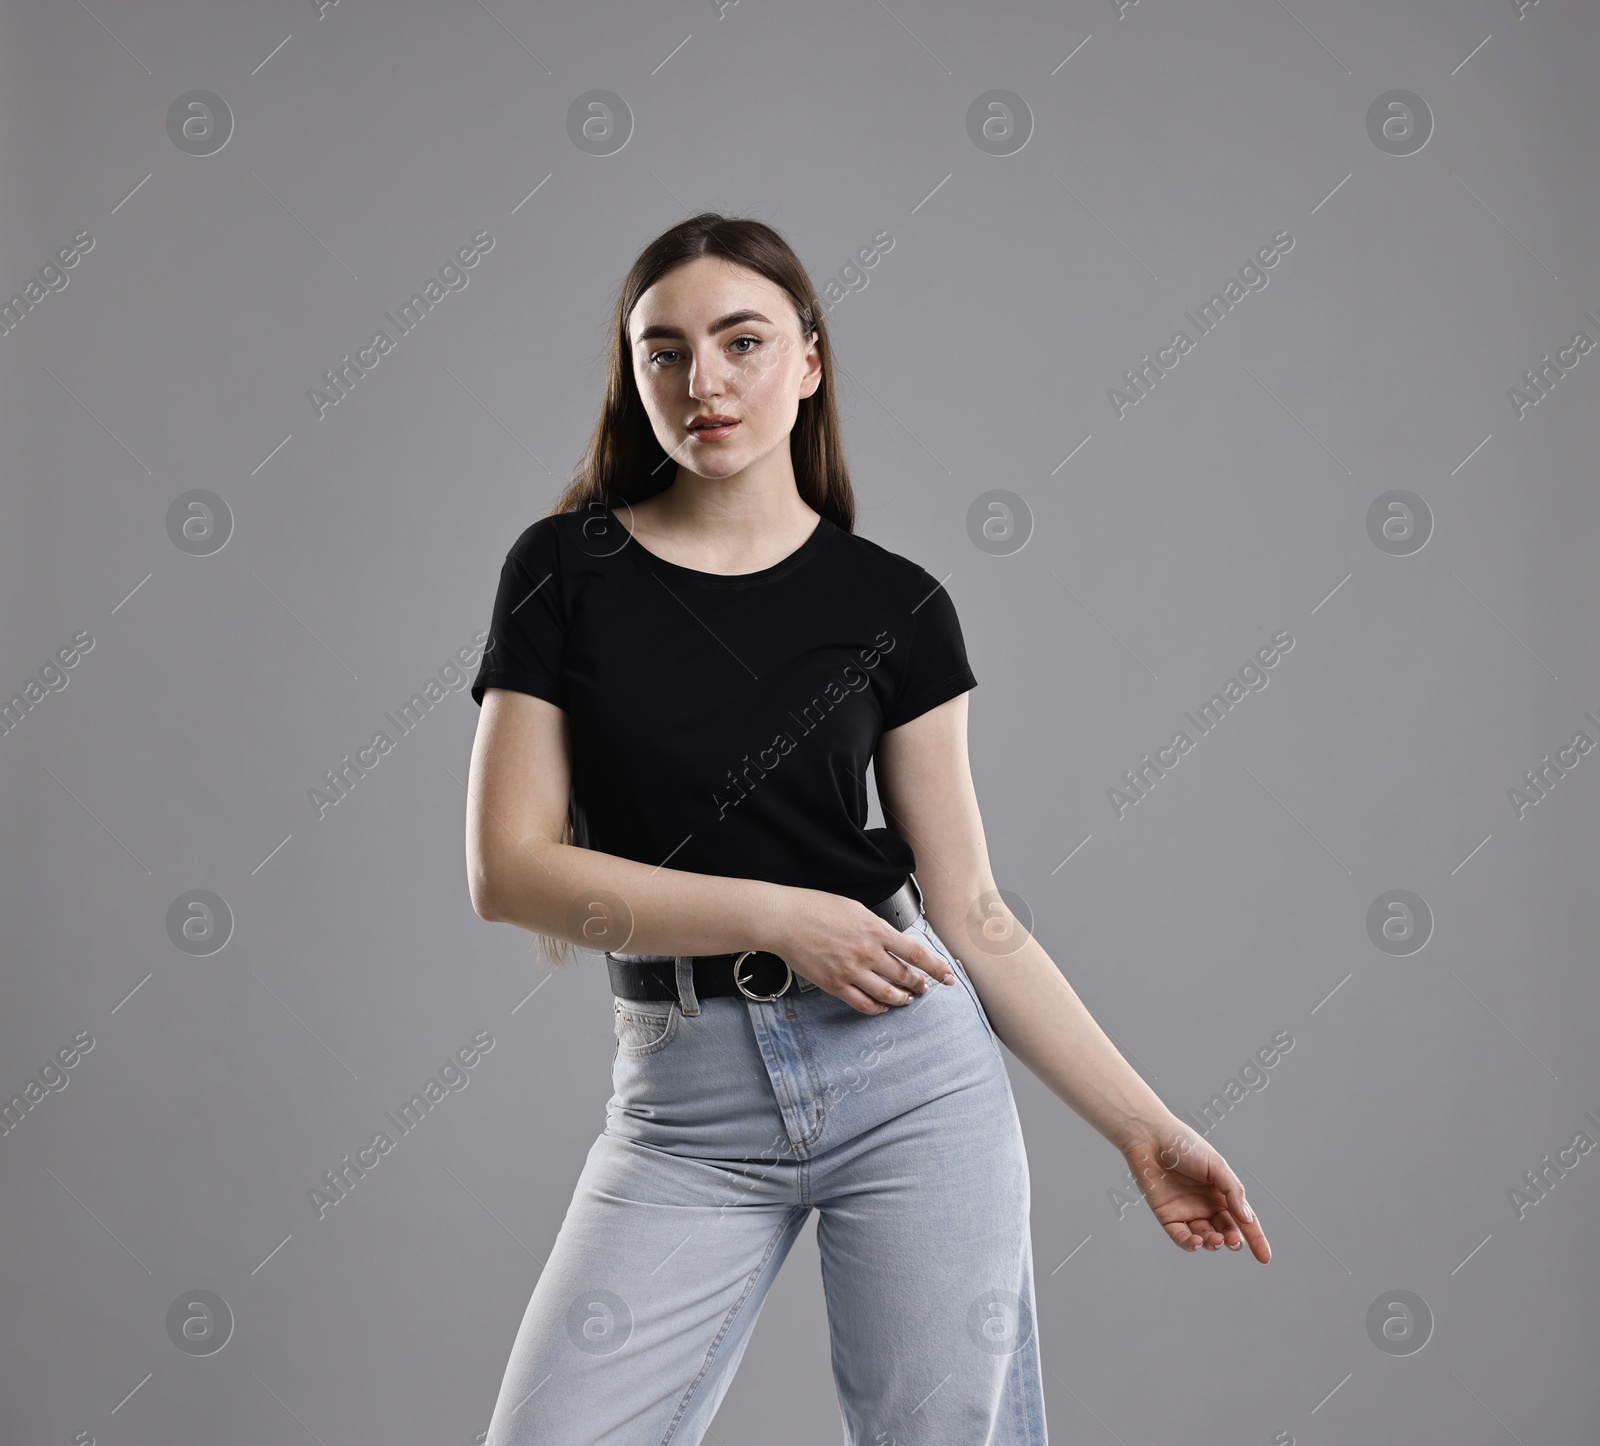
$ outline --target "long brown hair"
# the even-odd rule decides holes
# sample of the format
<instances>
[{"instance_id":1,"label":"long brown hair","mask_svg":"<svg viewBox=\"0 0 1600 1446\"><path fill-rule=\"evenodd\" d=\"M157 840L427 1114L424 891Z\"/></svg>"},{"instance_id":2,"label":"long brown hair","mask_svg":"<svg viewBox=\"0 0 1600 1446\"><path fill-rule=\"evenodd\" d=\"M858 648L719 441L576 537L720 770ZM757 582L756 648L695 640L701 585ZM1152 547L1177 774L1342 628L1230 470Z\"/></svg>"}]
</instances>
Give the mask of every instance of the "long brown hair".
<instances>
[{"instance_id":1,"label":"long brown hair","mask_svg":"<svg viewBox=\"0 0 1600 1446\"><path fill-rule=\"evenodd\" d=\"M584 455L550 510L551 515L621 502L638 502L671 486L676 472L655 435L636 385L628 327L634 308L646 290L674 268L702 255L717 255L748 267L783 289L798 315L802 337L815 329L822 379L811 397L801 398L790 438L791 459L799 495L810 507L849 533L854 531L856 504L842 446L829 333L807 273L794 251L774 229L759 221L707 212L692 216L657 236L639 255L619 290L612 321L607 385L602 410ZM569 942L539 933L536 951L553 965L569 962ZM573 843L570 809L560 841Z\"/></svg>"},{"instance_id":2,"label":"long brown hair","mask_svg":"<svg viewBox=\"0 0 1600 1446\"><path fill-rule=\"evenodd\" d=\"M788 243L764 222L706 211L682 221L660 234L638 255L619 292L613 314L607 386L601 413L587 448L570 481L549 511L553 514L620 502L637 502L666 489L675 479L675 469L656 437L636 385L628 329L632 313L642 295L668 272L696 257L721 256L761 274L784 291L799 317L802 337L815 329L822 370L821 382L811 396L800 399L789 443L798 494L808 505L846 531L854 530L855 499L842 447L829 334L806 270Z\"/></svg>"}]
</instances>

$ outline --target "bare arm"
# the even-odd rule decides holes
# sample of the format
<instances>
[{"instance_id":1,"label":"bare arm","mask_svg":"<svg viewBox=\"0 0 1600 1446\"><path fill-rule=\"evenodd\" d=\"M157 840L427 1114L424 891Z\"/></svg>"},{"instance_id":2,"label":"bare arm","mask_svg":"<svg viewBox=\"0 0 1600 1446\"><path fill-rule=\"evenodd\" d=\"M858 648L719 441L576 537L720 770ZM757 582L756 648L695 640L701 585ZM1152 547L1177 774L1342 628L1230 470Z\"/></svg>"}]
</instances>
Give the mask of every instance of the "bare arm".
<instances>
[{"instance_id":1,"label":"bare arm","mask_svg":"<svg viewBox=\"0 0 1600 1446\"><path fill-rule=\"evenodd\" d=\"M469 771L466 843L469 887L475 912L487 920L504 922L592 949L645 954L686 955L768 947L784 888L767 882L706 875L662 868L560 842L568 809L571 755L566 712L543 699L514 690L486 688Z\"/></svg>"},{"instance_id":2,"label":"bare arm","mask_svg":"<svg viewBox=\"0 0 1600 1446\"><path fill-rule=\"evenodd\" d=\"M1186 1250L1250 1247L1259 1261L1270 1261L1270 1247L1234 1172L1211 1145L1175 1116L1117 1049L1037 940L1024 931L997 892L968 758L967 731L968 695L963 694L882 735L874 766L885 818L915 850L926 911L935 931L964 964L999 1039L1059 1097L1124 1153L1154 1214L1175 1244Z\"/></svg>"},{"instance_id":3,"label":"bare arm","mask_svg":"<svg viewBox=\"0 0 1600 1446\"><path fill-rule=\"evenodd\" d=\"M1124 1059L1038 941L1025 933L997 893L966 748L968 695L962 694L882 736L874 768L886 819L914 847L927 915L935 930L967 968L997 1035L1047 1086L1119 1149L1150 1124L1167 1119L1170 1112L1151 1088ZM992 942L988 946L972 927L981 916Z\"/></svg>"},{"instance_id":4,"label":"bare arm","mask_svg":"<svg viewBox=\"0 0 1600 1446\"><path fill-rule=\"evenodd\" d=\"M469 888L475 911L484 919L504 922L595 950L664 955L715 954L755 948L777 953L799 973L868 1014L907 1002L924 982L910 964L941 980L954 973L919 939L904 935L852 898L761 881L674 870L560 842L568 806L571 771L570 741L565 710L530 694L491 687L486 689L469 771L466 843Z\"/></svg>"}]
</instances>

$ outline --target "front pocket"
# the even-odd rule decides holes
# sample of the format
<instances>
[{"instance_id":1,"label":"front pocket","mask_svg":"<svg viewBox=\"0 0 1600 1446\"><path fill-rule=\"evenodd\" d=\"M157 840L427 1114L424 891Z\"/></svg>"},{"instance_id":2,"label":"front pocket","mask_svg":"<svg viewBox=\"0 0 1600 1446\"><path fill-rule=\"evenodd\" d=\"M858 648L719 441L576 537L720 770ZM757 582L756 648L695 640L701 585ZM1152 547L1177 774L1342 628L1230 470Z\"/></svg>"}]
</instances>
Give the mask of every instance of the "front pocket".
<instances>
[{"instance_id":1,"label":"front pocket","mask_svg":"<svg viewBox=\"0 0 1600 1446\"><path fill-rule=\"evenodd\" d=\"M666 1048L676 1036L682 1016L680 1008L676 1001L630 1000L614 998L614 1030L620 1054L635 1057L656 1053Z\"/></svg>"},{"instance_id":2,"label":"front pocket","mask_svg":"<svg viewBox=\"0 0 1600 1446\"><path fill-rule=\"evenodd\" d=\"M998 1045L998 1041L990 1021L974 986L963 965L957 959L954 964L958 979L965 988L981 1021L989 1035L990 1039Z\"/></svg>"},{"instance_id":3,"label":"front pocket","mask_svg":"<svg viewBox=\"0 0 1600 1446\"><path fill-rule=\"evenodd\" d=\"M977 992L964 967L938 936L924 914L918 921L918 926L932 949L953 967L960 985L966 992L991 1041L998 1047L998 1040Z\"/></svg>"}]
</instances>

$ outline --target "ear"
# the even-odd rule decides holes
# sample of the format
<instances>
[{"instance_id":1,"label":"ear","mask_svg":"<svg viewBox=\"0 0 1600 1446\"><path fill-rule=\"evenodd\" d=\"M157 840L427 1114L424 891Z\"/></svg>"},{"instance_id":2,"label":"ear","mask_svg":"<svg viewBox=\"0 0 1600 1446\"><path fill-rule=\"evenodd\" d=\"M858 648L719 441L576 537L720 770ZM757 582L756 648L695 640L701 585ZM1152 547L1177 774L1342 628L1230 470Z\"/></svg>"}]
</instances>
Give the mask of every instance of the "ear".
<instances>
[{"instance_id":1,"label":"ear","mask_svg":"<svg viewBox=\"0 0 1600 1446\"><path fill-rule=\"evenodd\" d=\"M814 329L809 335L811 348L806 357L806 370L802 378L799 393L801 398L810 397L819 389L823 373L820 351L815 346L817 334Z\"/></svg>"}]
</instances>

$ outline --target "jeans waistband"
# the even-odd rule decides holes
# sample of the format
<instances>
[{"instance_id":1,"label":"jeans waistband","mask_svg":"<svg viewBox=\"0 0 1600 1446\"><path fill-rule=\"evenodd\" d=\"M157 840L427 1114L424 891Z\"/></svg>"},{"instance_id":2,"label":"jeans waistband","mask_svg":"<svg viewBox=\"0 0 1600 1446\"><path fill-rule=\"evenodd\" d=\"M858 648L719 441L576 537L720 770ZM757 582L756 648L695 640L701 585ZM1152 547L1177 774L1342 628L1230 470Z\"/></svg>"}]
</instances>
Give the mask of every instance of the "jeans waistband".
<instances>
[{"instance_id":1,"label":"jeans waistband","mask_svg":"<svg viewBox=\"0 0 1600 1446\"><path fill-rule=\"evenodd\" d=\"M640 955L606 952L613 995L619 998L678 1002L686 1015L698 1013L698 999L734 995L752 999L779 998L793 987L808 988L779 956L768 951L748 950L711 955L691 956ZM924 913L922 892L913 872L895 892L870 908L902 933L914 924Z\"/></svg>"}]
</instances>

